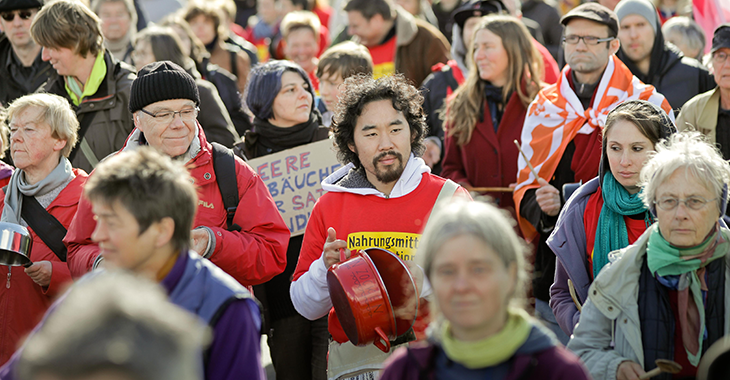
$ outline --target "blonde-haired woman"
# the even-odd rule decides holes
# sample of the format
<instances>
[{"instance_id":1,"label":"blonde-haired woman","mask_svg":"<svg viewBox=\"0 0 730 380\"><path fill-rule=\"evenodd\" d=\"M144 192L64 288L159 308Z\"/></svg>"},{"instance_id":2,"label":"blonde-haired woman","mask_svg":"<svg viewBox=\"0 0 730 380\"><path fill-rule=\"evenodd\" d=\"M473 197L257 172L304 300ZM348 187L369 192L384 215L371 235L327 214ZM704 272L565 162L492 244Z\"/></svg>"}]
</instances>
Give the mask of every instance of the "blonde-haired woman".
<instances>
[{"instance_id":1,"label":"blonde-haired woman","mask_svg":"<svg viewBox=\"0 0 730 380\"><path fill-rule=\"evenodd\" d=\"M513 141L520 140L527 107L540 89L543 64L539 54L532 44L531 37L525 26L513 16L485 16L473 33L468 63L470 69L467 79L455 92L447 103L445 124L446 128L445 147L442 176L453 180L470 190L476 187L507 187L516 181L518 150ZM494 198L500 208L508 209L514 216L514 203L510 192L493 192L487 194Z\"/></svg>"},{"instance_id":2,"label":"blonde-haired woman","mask_svg":"<svg viewBox=\"0 0 730 380\"><path fill-rule=\"evenodd\" d=\"M447 206L431 218L423 234L417 257L432 286L435 304L438 309L428 346L422 347L404 347L396 351L386 363L381 380L460 379L502 379L581 380L590 378L580 361L557 342L552 334L517 305L523 298L523 286L527 276L525 272L524 244L514 231L515 222L494 206L477 202L458 202Z\"/></svg>"}]
</instances>

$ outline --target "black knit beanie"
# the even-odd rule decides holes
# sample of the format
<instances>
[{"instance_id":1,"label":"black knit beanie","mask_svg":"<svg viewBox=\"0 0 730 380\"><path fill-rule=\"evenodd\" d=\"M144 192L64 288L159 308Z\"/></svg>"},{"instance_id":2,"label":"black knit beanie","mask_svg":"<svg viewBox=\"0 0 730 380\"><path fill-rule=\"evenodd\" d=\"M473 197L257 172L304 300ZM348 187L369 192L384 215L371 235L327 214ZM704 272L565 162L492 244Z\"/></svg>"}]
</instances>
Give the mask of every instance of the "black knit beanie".
<instances>
[{"instance_id":1,"label":"black knit beanie","mask_svg":"<svg viewBox=\"0 0 730 380\"><path fill-rule=\"evenodd\" d=\"M168 61L160 61L147 64L138 72L137 77L132 84L129 105L130 112L133 113L153 103L166 100L179 99L189 99L195 102L196 107L200 104L198 88L192 76L175 63Z\"/></svg>"},{"instance_id":2,"label":"black knit beanie","mask_svg":"<svg viewBox=\"0 0 730 380\"><path fill-rule=\"evenodd\" d=\"M5 12L17 10L37 8L41 8L44 4L44 0L0 0L0 12Z\"/></svg>"}]
</instances>

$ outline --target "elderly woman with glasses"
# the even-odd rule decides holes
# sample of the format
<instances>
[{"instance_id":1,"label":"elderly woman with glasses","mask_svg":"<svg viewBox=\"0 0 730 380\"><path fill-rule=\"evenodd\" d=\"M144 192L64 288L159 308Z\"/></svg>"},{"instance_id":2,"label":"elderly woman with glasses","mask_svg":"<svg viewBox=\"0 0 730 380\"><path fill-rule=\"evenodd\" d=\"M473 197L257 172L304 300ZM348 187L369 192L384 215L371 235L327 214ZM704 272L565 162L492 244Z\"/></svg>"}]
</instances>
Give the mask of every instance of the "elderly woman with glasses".
<instances>
[{"instance_id":1,"label":"elderly woman with glasses","mask_svg":"<svg viewBox=\"0 0 730 380\"><path fill-rule=\"evenodd\" d=\"M730 181L730 166L698 132L686 132L673 135L667 142L659 144L654 155L644 166L641 172L642 201L658 220L633 245L612 253L611 262L599 274L591 286L577 326L568 347L581 357L595 379L635 379L654 368L657 359L673 360L683 367L676 375L665 374L654 378L671 379L694 378L702 355L713 343L727 334L730 326L730 255L730 230L719 219L726 209L728 185Z\"/></svg>"}]
</instances>

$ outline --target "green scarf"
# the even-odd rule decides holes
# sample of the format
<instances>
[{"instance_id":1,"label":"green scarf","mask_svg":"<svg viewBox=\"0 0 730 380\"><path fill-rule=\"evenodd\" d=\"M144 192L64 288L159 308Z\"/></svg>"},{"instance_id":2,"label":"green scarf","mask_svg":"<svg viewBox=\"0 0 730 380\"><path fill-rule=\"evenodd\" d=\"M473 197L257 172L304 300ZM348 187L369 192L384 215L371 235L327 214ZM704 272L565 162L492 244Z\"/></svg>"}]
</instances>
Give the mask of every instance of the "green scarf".
<instances>
[{"instance_id":1,"label":"green scarf","mask_svg":"<svg viewBox=\"0 0 730 380\"><path fill-rule=\"evenodd\" d=\"M74 105L78 106L84 98L95 94L106 76L107 72L107 68L104 59L104 51L100 51L96 58L95 62L90 75L85 84L82 88L75 78L71 77L64 77L66 86L65 85L66 90Z\"/></svg>"},{"instance_id":2,"label":"green scarf","mask_svg":"<svg viewBox=\"0 0 730 380\"><path fill-rule=\"evenodd\" d=\"M461 364L470 369L476 369L490 367L504 362L511 358L515 353L526 341L532 328L529 315L524 310L516 308L509 308L507 320L503 329L495 334L479 341L463 341L455 339L451 332L451 324L447 321L442 325L440 340L446 355L452 360Z\"/></svg>"},{"instance_id":3,"label":"green scarf","mask_svg":"<svg viewBox=\"0 0 730 380\"><path fill-rule=\"evenodd\" d=\"M658 228L654 228L647 244L647 265L653 276L679 276L677 287L680 319L679 323L682 330L684 344L690 363L694 366L699 365L705 328L705 311L701 286L702 282L698 276L697 271L713 261L724 257L730 247L728 232L716 226L714 232L703 242L697 246L689 248L678 248L673 246L663 238ZM691 326L692 320L699 320L699 326ZM691 295L694 305L684 300L688 300ZM697 341L693 341L696 335Z\"/></svg>"},{"instance_id":4,"label":"green scarf","mask_svg":"<svg viewBox=\"0 0 730 380\"><path fill-rule=\"evenodd\" d=\"M652 224L652 220L639 196L640 193L630 194L614 177L611 172L606 172L601 187L602 195L604 202L599 217L595 236L592 260L593 264L593 278L597 277L601 269L609 262L608 257L610 252L624 248L629 245L628 230L624 219L625 215L634 215L645 211L645 219L647 227Z\"/></svg>"}]
</instances>

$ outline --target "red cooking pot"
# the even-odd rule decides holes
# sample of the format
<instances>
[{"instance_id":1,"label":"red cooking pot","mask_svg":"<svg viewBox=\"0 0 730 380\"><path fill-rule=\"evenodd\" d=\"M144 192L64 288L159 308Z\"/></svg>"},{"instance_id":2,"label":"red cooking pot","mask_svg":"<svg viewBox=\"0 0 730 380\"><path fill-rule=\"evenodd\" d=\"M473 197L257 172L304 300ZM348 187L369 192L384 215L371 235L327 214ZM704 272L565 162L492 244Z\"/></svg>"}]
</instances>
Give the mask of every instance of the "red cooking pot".
<instances>
[{"instance_id":1,"label":"red cooking pot","mask_svg":"<svg viewBox=\"0 0 730 380\"><path fill-rule=\"evenodd\" d=\"M354 345L364 346L372 342L377 347L384 352L390 352L390 341L407 332L415 320L418 303L414 281L407 267L396 255L379 248L370 248L363 251L353 252L351 259L332 265L328 271L327 280L331 299L338 319L347 337Z\"/></svg>"}]
</instances>

